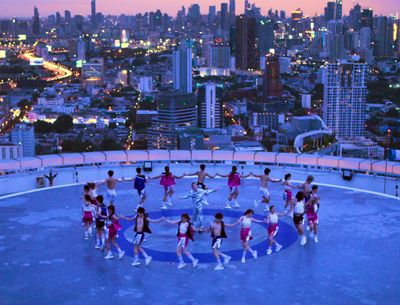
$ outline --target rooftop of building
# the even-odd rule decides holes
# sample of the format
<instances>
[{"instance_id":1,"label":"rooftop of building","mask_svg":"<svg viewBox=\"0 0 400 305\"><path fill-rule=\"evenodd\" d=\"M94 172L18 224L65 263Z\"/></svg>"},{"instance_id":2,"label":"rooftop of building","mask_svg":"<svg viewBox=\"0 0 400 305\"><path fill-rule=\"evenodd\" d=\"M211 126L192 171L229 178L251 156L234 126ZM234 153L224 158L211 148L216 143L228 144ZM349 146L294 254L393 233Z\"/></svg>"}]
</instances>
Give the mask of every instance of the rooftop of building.
<instances>
[{"instance_id":1,"label":"rooftop of building","mask_svg":"<svg viewBox=\"0 0 400 305\"><path fill-rule=\"evenodd\" d=\"M25 188L22 193L0 197L1 223L0 252L2 260L0 271L4 278L0 286L3 304L23 303L60 304L86 304L89 297L91 303L130 303L134 300L146 304L197 304L265 304L266 298L272 304L317 304L397 304L400 288L396 266L400 266L400 229L398 225L400 206L394 192L398 182L392 174L398 163L388 163L392 175L385 178L380 170L383 163L368 160L284 154L193 151L189 154L185 151L133 151L129 152L101 152L85 154L66 154L24 159L13 163L21 168L31 161L31 170L0 177L0 189ZM227 236L222 245L222 251L233 258L222 272L214 271L215 261L210 250L210 235L196 233L194 242L189 246L193 256L201 260L197 270L188 265L182 270L176 269L176 227L165 224L151 224L152 234L147 235L143 246L154 259L150 266L131 267L132 253L133 223L121 220L122 229L118 234L118 242L126 254L122 259L104 260L102 252L94 248L94 239L84 240L81 222L81 206L82 182L104 180L109 169L114 170L116 179L134 177L135 167L144 165L143 160L152 161L152 171L145 175L156 176L167 163L175 175L197 171L200 162L207 160L207 170L211 175L228 173L233 163L238 165L239 173L261 173L266 165L272 169L271 177L280 178L289 171L293 177L293 184L298 185L309 175L313 175L321 196L319 244L310 239L304 247L300 246L291 218L281 217L277 239L283 246L281 252L266 256L266 229L264 225L254 223L252 227L253 240L249 244L260 253L257 261L249 257L245 264L240 263L241 252L238 228L227 228ZM207 179L207 186L218 191L208 196L209 205L204 208L204 223L209 224L217 211L223 212L226 223L232 223L248 208L254 209L256 218L261 219L265 216L262 206L255 208L253 201L259 197L259 179L245 179L240 189L239 203L242 207L227 211L223 207L229 192L225 178ZM157 180L148 181L147 189L148 199L145 206L151 218L167 217L175 221L184 212L192 214L192 200L177 200L181 196L188 192L194 177L176 180L174 206L166 211L160 211L160 204L163 191ZM119 215L133 215L138 198L131 181L117 184L117 199L115 204ZM360 168L364 162L375 168L375 174L356 173L351 181L343 180L339 169L323 167L324 162L337 162L336 166ZM58 174L53 188L30 190L35 187L37 177L42 177L51 171ZM282 184L270 184L271 201L280 211L283 207ZM320 162L320 166L283 163L305 160L310 164L314 159ZM122 165L118 161L122 153L132 161ZM100 186L97 193L105 194L105 186ZM388 195L383 194L385 180ZM39 158L43 169L36 165ZM253 162L248 160L246 156L253 156ZM262 164L253 164L256 158Z\"/></svg>"}]
</instances>

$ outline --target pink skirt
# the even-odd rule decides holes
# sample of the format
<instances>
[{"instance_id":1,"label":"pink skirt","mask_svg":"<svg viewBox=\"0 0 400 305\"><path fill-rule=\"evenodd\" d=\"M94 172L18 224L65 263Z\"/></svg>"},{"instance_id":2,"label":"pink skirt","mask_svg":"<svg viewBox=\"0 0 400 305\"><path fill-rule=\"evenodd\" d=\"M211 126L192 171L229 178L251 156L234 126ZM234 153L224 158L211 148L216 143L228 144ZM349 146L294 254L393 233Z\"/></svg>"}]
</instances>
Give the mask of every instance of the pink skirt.
<instances>
[{"instance_id":1,"label":"pink skirt","mask_svg":"<svg viewBox=\"0 0 400 305\"><path fill-rule=\"evenodd\" d=\"M292 199L292 191L288 190L283 191L286 193L286 197L288 201L291 201Z\"/></svg>"},{"instance_id":2,"label":"pink skirt","mask_svg":"<svg viewBox=\"0 0 400 305\"><path fill-rule=\"evenodd\" d=\"M279 229L277 222L276 224L270 224L268 228L268 234L271 236L275 236L277 233Z\"/></svg>"},{"instance_id":3,"label":"pink skirt","mask_svg":"<svg viewBox=\"0 0 400 305\"><path fill-rule=\"evenodd\" d=\"M244 242L248 241L253 239L251 235L251 229L249 228L241 228L240 233L240 240Z\"/></svg>"},{"instance_id":4,"label":"pink skirt","mask_svg":"<svg viewBox=\"0 0 400 305\"><path fill-rule=\"evenodd\" d=\"M307 215L307 219L309 224L318 224L318 214L316 213L309 213L308 211Z\"/></svg>"},{"instance_id":5,"label":"pink skirt","mask_svg":"<svg viewBox=\"0 0 400 305\"><path fill-rule=\"evenodd\" d=\"M88 224L94 223L93 222L93 216L92 212L88 211L84 211L83 219L83 223Z\"/></svg>"},{"instance_id":6,"label":"pink skirt","mask_svg":"<svg viewBox=\"0 0 400 305\"><path fill-rule=\"evenodd\" d=\"M108 227L109 231L109 239L110 239L114 238L117 234L117 230L115 228L113 224Z\"/></svg>"}]
</instances>

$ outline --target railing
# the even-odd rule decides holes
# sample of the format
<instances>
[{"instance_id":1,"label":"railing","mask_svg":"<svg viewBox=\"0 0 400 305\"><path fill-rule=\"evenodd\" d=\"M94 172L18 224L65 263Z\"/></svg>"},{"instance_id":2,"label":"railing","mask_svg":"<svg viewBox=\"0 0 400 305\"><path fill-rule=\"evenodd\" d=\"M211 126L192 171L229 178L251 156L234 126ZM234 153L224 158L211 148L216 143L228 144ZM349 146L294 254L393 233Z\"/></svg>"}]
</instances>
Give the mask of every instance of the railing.
<instances>
[{"instance_id":1,"label":"railing","mask_svg":"<svg viewBox=\"0 0 400 305\"><path fill-rule=\"evenodd\" d=\"M206 162L217 163L238 162L258 164L271 164L285 166L303 166L308 167L340 170L345 169L357 172L372 173L394 176L400 176L400 162L337 157L333 156L323 156L307 154L263 152L241 152L217 150L142 150L134 151L111 151L47 155L17 159L4 160L0 161L0 172L3 174L10 174L37 169L46 168L79 166L97 164L97 165L114 163L127 164L146 161L173 162Z\"/></svg>"}]
</instances>

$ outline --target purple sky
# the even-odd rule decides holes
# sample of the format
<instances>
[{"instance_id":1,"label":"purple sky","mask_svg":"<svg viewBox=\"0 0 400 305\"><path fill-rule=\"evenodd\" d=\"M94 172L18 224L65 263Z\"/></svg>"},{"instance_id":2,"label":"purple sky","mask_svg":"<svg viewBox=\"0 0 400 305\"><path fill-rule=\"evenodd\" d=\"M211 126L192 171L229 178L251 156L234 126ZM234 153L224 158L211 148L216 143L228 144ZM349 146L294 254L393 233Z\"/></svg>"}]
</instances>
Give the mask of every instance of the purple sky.
<instances>
[{"instance_id":1,"label":"purple sky","mask_svg":"<svg viewBox=\"0 0 400 305\"><path fill-rule=\"evenodd\" d=\"M159 8L163 11L175 16L178 9L181 5L188 6L193 3L199 3L201 7L202 13L207 13L209 5L217 5L219 8L221 2L229 2L229 0L222 1L210 0L144 0L97 0L97 10L107 14L118 14L122 13L129 14L154 10ZM79 14L88 15L90 11L90 0L0 0L0 16L33 16L33 6L37 4L41 16L46 16L57 11L63 12L65 9L69 9L73 14ZM278 9L283 9L288 12L299 7L308 15L321 14L328 0L253 0L261 9L264 14L269 8ZM366 0L354 1L344 0L344 13L348 14L350 7L357 2L363 7L369 7L373 9L375 14L383 14L387 15L391 14L400 13L400 0ZM236 0L236 13L243 13L244 0Z\"/></svg>"}]
</instances>

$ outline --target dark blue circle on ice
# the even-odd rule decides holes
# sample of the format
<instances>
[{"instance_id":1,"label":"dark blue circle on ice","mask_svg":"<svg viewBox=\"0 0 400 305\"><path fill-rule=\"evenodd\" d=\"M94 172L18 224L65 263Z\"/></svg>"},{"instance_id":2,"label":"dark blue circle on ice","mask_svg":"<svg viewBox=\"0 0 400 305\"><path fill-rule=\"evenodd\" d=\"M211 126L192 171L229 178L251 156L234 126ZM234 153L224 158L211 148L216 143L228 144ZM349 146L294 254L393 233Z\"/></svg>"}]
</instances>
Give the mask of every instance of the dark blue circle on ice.
<instances>
[{"instance_id":1,"label":"dark blue circle on ice","mask_svg":"<svg viewBox=\"0 0 400 305\"><path fill-rule=\"evenodd\" d=\"M281 251L295 243L298 237L297 233L294 227L283 221L279 221L279 232L276 238L277 242L283 246ZM123 228L118 235L118 243L128 256L133 256L133 246L131 242L127 240L124 232L132 227L132 222L121 220ZM148 248L144 244L143 247L149 255L153 257L153 260L167 262L177 262L176 252L172 251L162 251ZM177 210L153 211L149 213L149 216L154 219L162 217L179 217L184 213L188 213L190 216L192 211L188 209L181 209ZM265 228L265 238L263 241L256 244L251 244L251 248L258 251L258 256L265 256L268 247L267 234L267 230L268 224L264 223L255 223L252 225L258 225ZM215 262L215 258L211 251L211 244L209 252L192 252L193 256L198 259L203 263L208 263ZM224 251L224 246L222 246L221 251L226 254L232 257L232 260L240 260L242 256L242 250L238 244L238 249ZM224 216L237 219L244 214L238 211L224 210L223 212ZM222 210L210 209L204 209L202 213L206 216L212 216L221 211ZM265 217L255 213L254 218L261 220ZM154 238L151 233L145 236L148 239ZM199 233L195 233L195 243ZM211 238L206 242L211 243ZM166 245L169 249L172 245ZM248 254L247 258L250 258L251 254ZM228 234L228 240L231 234ZM208 233L202 233L208 235Z\"/></svg>"}]
</instances>

